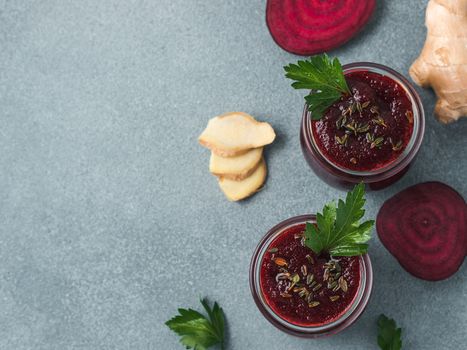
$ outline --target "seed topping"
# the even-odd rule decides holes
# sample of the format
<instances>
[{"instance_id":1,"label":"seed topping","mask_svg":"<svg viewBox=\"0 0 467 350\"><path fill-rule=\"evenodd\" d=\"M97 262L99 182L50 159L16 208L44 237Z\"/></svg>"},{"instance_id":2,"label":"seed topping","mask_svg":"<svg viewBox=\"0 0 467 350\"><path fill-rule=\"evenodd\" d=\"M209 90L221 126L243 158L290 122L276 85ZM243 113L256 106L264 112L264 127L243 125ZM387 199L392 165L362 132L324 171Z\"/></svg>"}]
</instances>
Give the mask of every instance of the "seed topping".
<instances>
[{"instance_id":1,"label":"seed topping","mask_svg":"<svg viewBox=\"0 0 467 350\"><path fill-rule=\"evenodd\" d=\"M372 149L376 147L380 148L382 145L384 141L384 137L379 137L375 139L374 140L370 145L370 149Z\"/></svg>"},{"instance_id":2,"label":"seed topping","mask_svg":"<svg viewBox=\"0 0 467 350\"><path fill-rule=\"evenodd\" d=\"M307 267L306 265L302 265L301 268L301 272L304 277L308 276L307 275Z\"/></svg>"},{"instance_id":3,"label":"seed topping","mask_svg":"<svg viewBox=\"0 0 467 350\"><path fill-rule=\"evenodd\" d=\"M320 302L316 301L312 301L307 305L311 308L313 308L320 305Z\"/></svg>"},{"instance_id":4,"label":"seed topping","mask_svg":"<svg viewBox=\"0 0 467 350\"><path fill-rule=\"evenodd\" d=\"M340 137L336 135L335 138L336 142L341 145L345 146L347 145L348 135L349 134L345 134L341 137Z\"/></svg>"},{"instance_id":5,"label":"seed topping","mask_svg":"<svg viewBox=\"0 0 467 350\"><path fill-rule=\"evenodd\" d=\"M275 264L281 267L287 267L288 265L286 260L282 258L278 257L279 258L275 258L272 260L276 263Z\"/></svg>"},{"instance_id":6,"label":"seed topping","mask_svg":"<svg viewBox=\"0 0 467 350\"><path fill-rule=\"evenodd\" d=\"M405 114L407 119L410 122L408 123L413 123L413 112L408 110Z\"/></svg>"}]
</instances>

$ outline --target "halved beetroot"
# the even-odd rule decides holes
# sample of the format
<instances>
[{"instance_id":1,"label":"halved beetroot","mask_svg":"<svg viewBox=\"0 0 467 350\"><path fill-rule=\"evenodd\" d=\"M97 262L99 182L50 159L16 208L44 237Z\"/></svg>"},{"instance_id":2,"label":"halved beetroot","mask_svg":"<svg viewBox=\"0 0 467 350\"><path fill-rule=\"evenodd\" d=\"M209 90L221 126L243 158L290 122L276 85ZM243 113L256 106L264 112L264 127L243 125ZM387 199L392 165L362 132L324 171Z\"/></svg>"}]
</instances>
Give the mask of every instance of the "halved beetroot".
<instances>
[{"instance_id":1,"label":"halved beetroot","mask_svg":"<svg viewBox=\"0 0 467 350\"><path fill-rule=\"evenodd\" d=\"M323 52L338 47L354 36L368 21L375 8L375 0L267 0L266 19L269 30L276 43L285 50L300 55L310 55Z\"/></svg>"},{"instance_id":2,"label":"halved beetroot","mask_svg":"<svg viewBox=\"0 0 467 350\"><path fill-rule=\"evenodd\" d=\"M410 187L400 192L385 202L378 214L376 224L378 236L384 245L408 272L419 278L433 281L447 278L456 272L464 260L467 250L467 206L462 196L449 186L439 182L427 182Z\"/></svg>"}]
</instances>

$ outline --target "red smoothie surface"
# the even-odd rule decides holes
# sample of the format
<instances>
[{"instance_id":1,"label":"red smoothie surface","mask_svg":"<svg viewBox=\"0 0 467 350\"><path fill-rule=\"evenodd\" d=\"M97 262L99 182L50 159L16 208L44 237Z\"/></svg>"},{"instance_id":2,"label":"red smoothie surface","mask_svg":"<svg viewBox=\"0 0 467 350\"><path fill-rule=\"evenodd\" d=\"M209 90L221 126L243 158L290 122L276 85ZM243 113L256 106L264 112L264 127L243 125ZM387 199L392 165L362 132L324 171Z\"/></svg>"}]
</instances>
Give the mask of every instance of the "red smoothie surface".
<instances>
[{"instance_id":1,"label":"red smoothie surface","mask_svg":"<svg viewBox=\"0 0 467 350\"><path fill-rule=\"evenodd\" d=\"M303 245L302 239L306 224L299 224L289 228L279 235L270 245L261 262L260 281L261 290L266 302L277 315L291 323L301 326L320 326L331 322L342 316L348 309L356 297L361 278L360 274L359 257L340 257L333 260L338 266L330 271L331 280L323 281L327 262L333 264L329 256L316 256L311 249ZM339 287L339 280L340 276L346 281L346 291ZM338 286L329 288L333 280ZM314 275L312 280L309 275Z\"/></svg>"},{"instance_id":2,"label":"red smoothie surface","mask_svg":"<svg viewBox=\"0 0 467 350\"><path fill-rule=\"evenodd\" d=\"M320 120L312 121L312 128L313 136L318 147L325 157L334 164L343 168L356 171L372 171L384 167L398 158L407 146L413 133L413 107L409 97L403 87L391 78L377 73L365 71L358 71L344 74L352 95L345 95L328 109Z\"/></svg>"}]
</instances>

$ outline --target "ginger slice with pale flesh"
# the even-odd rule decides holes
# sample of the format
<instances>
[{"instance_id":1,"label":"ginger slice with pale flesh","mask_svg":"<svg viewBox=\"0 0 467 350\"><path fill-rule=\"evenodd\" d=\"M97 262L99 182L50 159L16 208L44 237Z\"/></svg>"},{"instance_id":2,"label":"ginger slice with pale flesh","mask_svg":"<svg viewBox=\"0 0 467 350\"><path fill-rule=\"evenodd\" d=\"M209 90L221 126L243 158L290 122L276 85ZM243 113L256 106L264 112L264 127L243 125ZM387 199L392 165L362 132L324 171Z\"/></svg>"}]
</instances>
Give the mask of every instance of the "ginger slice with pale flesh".
<instances>
[{"instance_id":1,"label":"ginger slice with pale flesh","mask_svg":"<svg viewBox=\"0 0 467 350\"><path fill-rule=\"evenodd\" d=\"M212 152L211 153L209 169L211 173L217 176L221 176L225 178L238 181L244 179L250 175L256 168L258 166L262 156L263 148L261 147L252 149L240 155L231 157L222 157Z\"/></svg>"},{"instance_id":2,"label":"ginger slice with pale flesh","mask_svg":"<svg viewBox=\"0 0 467 350\"><path fill-rule=\"evenodd\" d=\"M226 157L238 155L252 148L257 148L272 143L275 138L275 132L269 123L256 121L253 117L248 114L240 112L232 112L212 118L208 123L206 128L199 137L199 142L216 154L220 156Z\"/></svg>"},{"instance_id":3,"label":"ginger slice with pale flesh","mask_svg":"<svg viewBox=\"0 0 467 350\"><path fill-rule=\"evenodd\" d=\"M236 201L244 199L255 193L263 184L266 178L267 172L267 168L264 159L262 159L259 165L253 173L248 177L240 181L236 181L222 177L219 178L219 185L221 189L224 193L227 198L231 201Z\"/></svg>"}]
</instances>

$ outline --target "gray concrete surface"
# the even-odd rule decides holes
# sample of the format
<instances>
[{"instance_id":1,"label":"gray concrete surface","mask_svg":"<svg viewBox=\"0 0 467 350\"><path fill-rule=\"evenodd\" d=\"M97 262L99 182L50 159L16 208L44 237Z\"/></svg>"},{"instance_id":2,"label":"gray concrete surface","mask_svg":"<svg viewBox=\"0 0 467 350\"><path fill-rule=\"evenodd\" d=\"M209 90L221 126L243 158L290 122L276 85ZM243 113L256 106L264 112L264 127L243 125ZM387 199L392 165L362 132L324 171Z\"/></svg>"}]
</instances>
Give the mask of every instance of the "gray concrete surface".
<instances>
[{"instance_id":1,"label":"gray concrete surface","mask_svg":"<svg viewBox=\"0 0 467 350\"><path fill-rule=\"evenodd\" d=\"M264 24L265 1L241 0L99 0L0 0L0 349L181 349L176 336L163 325L181 306L199 308L198 298L203 295L220 302L227 314L229 350L376 349L376 317L383 312L397 319L403 329L404 349L464 349L467 342L467 264L451 279L434 284L413 278L402 269L375 236L370 249L376 275L374 293L368 309L353 327L334 337L317 340L296 339L276 330L260 315L251 298L248 283L249 260L255 246L267 229L287 217L319 210L323 203L344 193L323 184L308 168L299 149L298 131L303 103L303 92L292 90L283 75L282 66L298 58L276 47ZM278 133L277 141L266 150L270 175L265 189L244 203L227 202L208 172L208 151L199 146L196 139L210 117L229 110L243 110L270 122ZM358 37L332 53L346 63L365 59L386 64L405 74L424 43L425 29L423 25L425 0L379 0L375 17ZM466 121L447 126L438 125L431 113L435 101L433 92L419 89L427 112L427 128L424 143L414 167L400 182L384 191L368 194L368 217L373 217L384 200L407 186L428 180L442 180L467 196Z\"/></svg>"}]
</instances>

